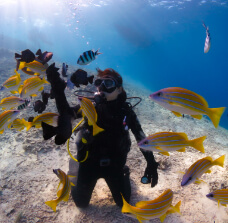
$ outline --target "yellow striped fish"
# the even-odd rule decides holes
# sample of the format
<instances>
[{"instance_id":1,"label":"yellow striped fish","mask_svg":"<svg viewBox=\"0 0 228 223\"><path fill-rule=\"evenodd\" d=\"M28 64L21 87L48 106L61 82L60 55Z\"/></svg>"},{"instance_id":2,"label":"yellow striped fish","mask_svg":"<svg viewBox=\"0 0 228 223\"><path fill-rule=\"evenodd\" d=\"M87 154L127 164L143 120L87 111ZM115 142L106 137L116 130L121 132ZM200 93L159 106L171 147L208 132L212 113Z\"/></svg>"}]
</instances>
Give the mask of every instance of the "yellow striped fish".
<instances>
[{"instance_id":1,"label":"yellow striped fish","mask_svg":"<svg viewBox=\"0 0 228 223\"><path fill-rule=\"evenodd\" d=\"M76 177L74 176L67 175L60 169L54 169L53 172L57 175L60 180L60 181L59 185L57 189L58 190L57 194L57 197L59 197L55 200L53 200L45 202L45 204L52 208L55 213L56 211L56 207L58 204L58 203L62 201L62 200L66 202L69 198L69 194L71 190L71 186L76 186L71 182L70 181L69 177ZM62 187L59 191L58 189L60 185L62 184Z\"/></svg>"},{"instance_id":2,"label":"yellow striped fish","mask_svg":"<svg viewBox=\"0 0 228 223\"><path fill-rule=\"evenodd\" d=\"M141 201L137 203L135 207L128 204L122 196L123 202L122 213L130 217L136 218L140 222L152 219L159 218L163 222L166 217L167 214L172 214L170 213L179 212L180 214L180 209L179 209L181 202L177 202L179 203L175 206L176 207L172 206L173 193L172 190L168 189L166 191L162 193L159 197L153 200L149 201Z\"/></svg>"},{"instance_id":3,"label":"yellow striped fish","mask_svg":"<svg viewBox=\"0 0 228 223\"><path fill-rule=\"evenodd\" d=\"M150 98L155 102L159 104L165 108L171 111L177 116L181 116L181 114L186 114L190 115L194 118L201 119L203 115L207 115L211 120L216 128L218 127L220 120L221 117L225 109L225 107L215 108L209 108L208 105L207 101L201 96L197 94L196 93L186 89L178 87L170 87L168 88L162 89L150 95Z\"/></svg>"},{"instance_id":4,"label":"yellow striped fish","mask_svg":"<svg viewBox=\"0 0 228 223\"><path fill-rule=\"evenodd\" d=\"M97 123L97 113L93 104L89 99L85 98L81 98L78 100L80 100L82 112L83 117L85 117L86 116L88 120L88 124L93 126L93 136L99 133L100 132L104 131L104 129L103 129L98 126L97 127L96 121Z\"/></svg>"},{"instance_id":5,"label":"yellow striped fish","mask_svg":"<svg viewBox=\"0 0 228 223\"><path fill-rule=\"evenodd\" d=\"M41 122L43 122L50 125L57 125L57 121L58 121L59 114L55 113L47 112L49 113L44 113L35 117L32 122L28 122L24 120L23 122L26 127L27 132L32 126L35 126L37 128L41 128Z\"/></svg>"},{"instance_id":6,"label":"yellow striped fish","mask_svg":"<svg viewBox=\"0 0 228 223\"><path fill-rule=\"evenodd\" d=\"M47 63L43 64L40 62L36 60L33 61L29 63L23 62L21 61L19 65L19 68L18 69L20 70L26 67L27 67L27 71L31 71L35 73L35 75L45 75L46 73L46 69L48 68L48 64Z\"/></svg>"},{"instance_id":7,"label":"yellow striped fish","mask_svg":"<svg viewBox=\"0 0 228 223\"><path fill-rule=\"evenodd\" d=\"M29 79L24 81L24 83L22 87L19 91L20 95L21 98L25 98L29 96L33 96L34 97L38 95L34 94L38 92L36 91L42 91L43 89L43 84L47 83L48 84L50 83L46 81L45 78L41 79L41 78L37 76L35 77L29 78Z\"/></svg>"},{"instance_id":8,"label":"yellow striped fish","mask_svg":"<svg viewBox=\"0 0 228 223\"><path fill-rule=\"evenodd\" d=\"M159 132L154 134L150 135L138 143L138 146L143 149L161 153L161 154L169 156L169 152L174 151L185 152L185 147L188 146L194 147L194 148L203 153L204 153L204 149L203 142L206 138L206 136L191 140L187 140L189 139L185 133L169 132Z\"/></svg>"},{"instance_id":9,"label":"yellow striped fish","mask_svg":"<svg viewBox=\"0 0 228 223\"><path fill-rule=\"evenodd\" d=\"M220 203L221 205L226 206L227 206L228 202L228 189L217 189L219 190L215 190L215 191L210 193L206 195L206 197L214 201L217 201L218 203L218 207Z\"/></svg>"},{"instance_id":10,"label":"yellow striped fish","mask_svg":"<svg viewBox=\"0 0 228 223\"><path fill-rule=\"evenodd\" d=\"M4 111L4 112L0 114L0 134L2 134L7 126L9 127L11 123L12 121L13 123L14 119L17 119L15 118L19 115L20 111L16 110L8 110Z\"/></svg>"},{"instance_id":11,"label":"yellow striped fish","mask_svg":"<svg viewBox=\"0 0 228 223\"><path fill-rule=\"evenodd\" d=\"M25 120L24 119L20 119L19 118L15 119L12 123L11 122L10 129L14 129L18 131L19 131L23 130L25 126L24 123Z\"/></svg>"},{"instance_id":12,"label":"yellow striped fish","mask_svg":"<svg viewBox=\"0 0 228 223\"><path fill-rule=\"evenodd\" d=\"M10 92L14 94L18 93L18 90L21 80L20 74L15 70L15 72L16 74L12 76L4 82L0 88L0 91L3 91L7 90L12 91Z\"/></svg>"},{"instance_id":13,"label":"yellow striped fish","mask_svg":"<svg viewBox=\"0 0 228 223\"><path fill-rule=\"evenodd\" d=\"M217 165L218 165L222 167L224 166L225 155L224 155L213 161L214 160L210 157L206 157L197 161L190 166L184 175L181 184L181 186L185 186L190 184L194 182L196 183L200 183L203 181L199 179L204 173L210 173L211 171L209 170L212 166Z\"/></svg>"},{"instance_id":14,"label":"yellow striped fish","mask_svg":"<svg viewBox=\"0 0 228 223\"><path fill-rule=\"evenodd\" d=\"M25 104L25 100L21 98L14 96L9 96L11 97L3 98L1 101L0 106L3 110L8 109L12 109L18 106L23 104L24 102Z\"/></svg>"}]
</instances>

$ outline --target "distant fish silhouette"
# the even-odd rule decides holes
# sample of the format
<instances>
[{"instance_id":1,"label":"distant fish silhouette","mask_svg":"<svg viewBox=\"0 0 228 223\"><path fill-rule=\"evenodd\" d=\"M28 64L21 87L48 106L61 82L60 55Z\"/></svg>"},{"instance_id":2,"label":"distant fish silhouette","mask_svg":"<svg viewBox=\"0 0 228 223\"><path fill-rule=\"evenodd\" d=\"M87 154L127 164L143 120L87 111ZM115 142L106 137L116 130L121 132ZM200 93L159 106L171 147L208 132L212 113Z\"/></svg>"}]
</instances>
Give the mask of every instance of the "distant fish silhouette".
<instances>
[{"instance_id":1,"label":"distant fish silhouette","mask_svg":"<svg viewBox=\"0 0 228 223\"><path fill-rule=\"evenodd\" d=\"M204 22L203 21L203 25L206 30L206 36L204 48L204 53L208 53L211 46L211 39L209 31L209 27L206 26Z\"/></svg>"},{"instance_id":2,"label":"distant fish silhouette","mask_svg":"<svg viewBox=\"0 0 228 223\"><path fill-rule=\"evenodd\" d=\"M61 73L63 77L67 77L66 72L67 74L68 66L68 65L64 63L63 62L62 68L62 72Z\"/></svg>"}]
</instances>

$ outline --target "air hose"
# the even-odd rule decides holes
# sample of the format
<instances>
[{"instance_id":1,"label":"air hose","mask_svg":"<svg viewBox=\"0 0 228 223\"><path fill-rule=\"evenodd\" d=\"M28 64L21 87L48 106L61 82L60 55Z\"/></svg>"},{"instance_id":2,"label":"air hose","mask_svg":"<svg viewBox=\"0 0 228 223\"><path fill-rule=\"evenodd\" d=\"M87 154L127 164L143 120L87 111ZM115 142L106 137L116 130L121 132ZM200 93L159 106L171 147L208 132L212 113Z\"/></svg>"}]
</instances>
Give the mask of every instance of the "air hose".
<instances>
[{"instance_id":1,"label":"air hose","mask_svg":"<svg viewBox=\"0 0 228 223\"><path fill-rule=\"evenodd\" d=\"M67 142L67 146L68 152L70 156L74 161L79 162L85 162L88 157L88 151L86 151L86 155L84 159L81 161L79 161L75 158L74 158L69 149L69 145L70 137ZM84 118L82 118L82 119L76 126L72 131L72 135L73 133L79 126L84 120Z\"/></svg>"}]
</instances>

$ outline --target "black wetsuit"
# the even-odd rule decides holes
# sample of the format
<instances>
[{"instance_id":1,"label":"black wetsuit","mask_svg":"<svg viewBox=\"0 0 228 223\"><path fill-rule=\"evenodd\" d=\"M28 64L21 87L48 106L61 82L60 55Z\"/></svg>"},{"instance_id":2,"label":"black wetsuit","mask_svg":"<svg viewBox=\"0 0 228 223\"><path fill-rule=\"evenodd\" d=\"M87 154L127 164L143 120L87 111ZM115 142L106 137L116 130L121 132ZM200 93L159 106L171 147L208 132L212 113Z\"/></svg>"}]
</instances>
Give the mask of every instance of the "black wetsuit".
<instances>
[{"instance_id":1,"label":"black wetsuit","mask_svg":"<svg viewBox=\"0 0 228 223\"><path fill-rule=\"evenodd\" d=\"M78 151L77 158L80 161L84 159L87 151L89 155L85 162L80 162L79 165L78 173L71 173L69 174L77 176L77 183L75 187L72 187L72 197L77 207L85 207L89 204L93 190L99 178L104 178L110 189L117 206L123 206L121 192L127 202L130 200L131 190L129 175L129 169L125 166L127 155L130 150L131 142L129 134L129 129L131 130L138 142L144 138L145 136L135 113L126 101L125 102L126 96L121 94L118 99L110 102L104 101L103 103L97 104L95 106L98 118L97 123L98 126L105 130L92 137L92 126L89 126L87 122L83 125L78 133L78 137L76 141L77 153ZM55 95L56 104L60 114L71 113L73 112L68 112L73 109L77 119L82 115L77 113L79 109L79 105L71 109L68 104L63 90L59 89L64 87L63 81L47 72L49 80ZM153 177L152 186L156 185L158 180L157 169L158 165L155 160L152 152L141 150L147 162L147 167L145 173L151 183L151 179ZM87 143L82 143L82 138L86 139Z\"/></svg>"},{"instance_id":2,"label":"black wetsuit","mask_svg":"<svg viewBox=\"0 0 228 223\"><path fill-rule=\"evenodd\" d=\"M118 99L116 100L102 103L95 106L98 116L97 125L106 131L101 132L93 137L91 136L92 132L92 128L86 123L80 132L76 143L78 152L78 160L83 160L86 155L86 151L89 151L89 155L86 161L79 164L79 170L77 176L78 178L76 187L72 187L72 196L75 203L78 207L86 207L89 203L92 193L98 179L100 178L104 178L112 193L114 200L119 207L123 205L121 194L121 192L127 202L129 202L131 193L131 189L129 175L129 169L125 166L127 155L130 150L131 142L128 129L130 129L138 142L145 138L143 131L135 113L128 104L124 101ZM153 153L142 151L146 158L153 167L154 164L154 170L157 171L157 164L154 159ZM84 144L81 139L83 138L87 139L88 143Z\"/></svg>"}]
</instances>

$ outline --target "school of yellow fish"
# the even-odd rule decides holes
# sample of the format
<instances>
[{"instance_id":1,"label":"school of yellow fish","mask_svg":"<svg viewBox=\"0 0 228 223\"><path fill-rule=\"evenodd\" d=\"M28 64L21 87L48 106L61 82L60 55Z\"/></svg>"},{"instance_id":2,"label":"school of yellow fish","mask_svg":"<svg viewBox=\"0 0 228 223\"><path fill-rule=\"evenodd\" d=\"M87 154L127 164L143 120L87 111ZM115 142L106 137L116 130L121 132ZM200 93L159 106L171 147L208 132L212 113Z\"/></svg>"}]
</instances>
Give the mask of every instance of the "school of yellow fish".
<instances>
[{"instance_id":1,"label":"school of yellow fish","mask_svg":"<svg viewBox=\"0 0 228 223\"><path fill-rule=\"evenodd\" d=\"M19 70L26 69L33 72L33 76L25 80L21 86L21 76L16 69L14 74L2 84L0 91L9 91L13 94L18 94L18 96L11 96L2 99L0 105L3 111L0 115L0 134L2 134L6 128L22 131L25 127L27 131L33 126L37 128L41 128L41 123L44 122L51 125L57 125L59 114L49 112L36 116L32 122L17 118L20 114L21 110L13 110L17 107L23 104L28 97L36 97L38 92L43 90L43 84L50 84L45 79L46 69L49 67L47 63L43 64L36 60L29 63L20 62L19 66ZM171 111L178 117L182 114L190 115L194 118L201 119L203 115L207 115L211 120L214 126L217 128L221 117L226 107L216 108L209 108L206 100L201 96L189 90L178 87L170 87L158 91L150 95L150 99L167 109ZM189 140L187 134L180 132L158 132L150 135L137 144L143 149L155 152L168 156L174 151L185 152L186 147L192 147L205 154L203 143L207 136L202 136L195 139ZM180 213L181 200L174 206L172 205L173 193L172 189L167 189L157 199L146 201L141 201L136 203L135 207L127 203L123 197L123 202L122 213L130 217L136 218L140 222L146 221L151 219L160 218L162 223L167 215L175 212ZM180 186L186 186L192 183L201 183L200 177L205 173L211 173L210 168L216 165L224 167L225 155L213 160L213 157L206 157L198 160L190 166L184 175ZM69 176L64 173L61 169L56 169L52 171L57 175L60 180L57 195L58 198L55 200L44 202L56 212L56 207L59 202L68 200L71 187L75 185L70 182ZM105 130L97 126L97 114L93 104L88 98L80 98L82 116L87 118L88 124L93 126L93 136ZM220 204L226 206L228 203L228 189L220 189L205 195L210 199L216 201Z\"/></svg>"}]
</instances>

